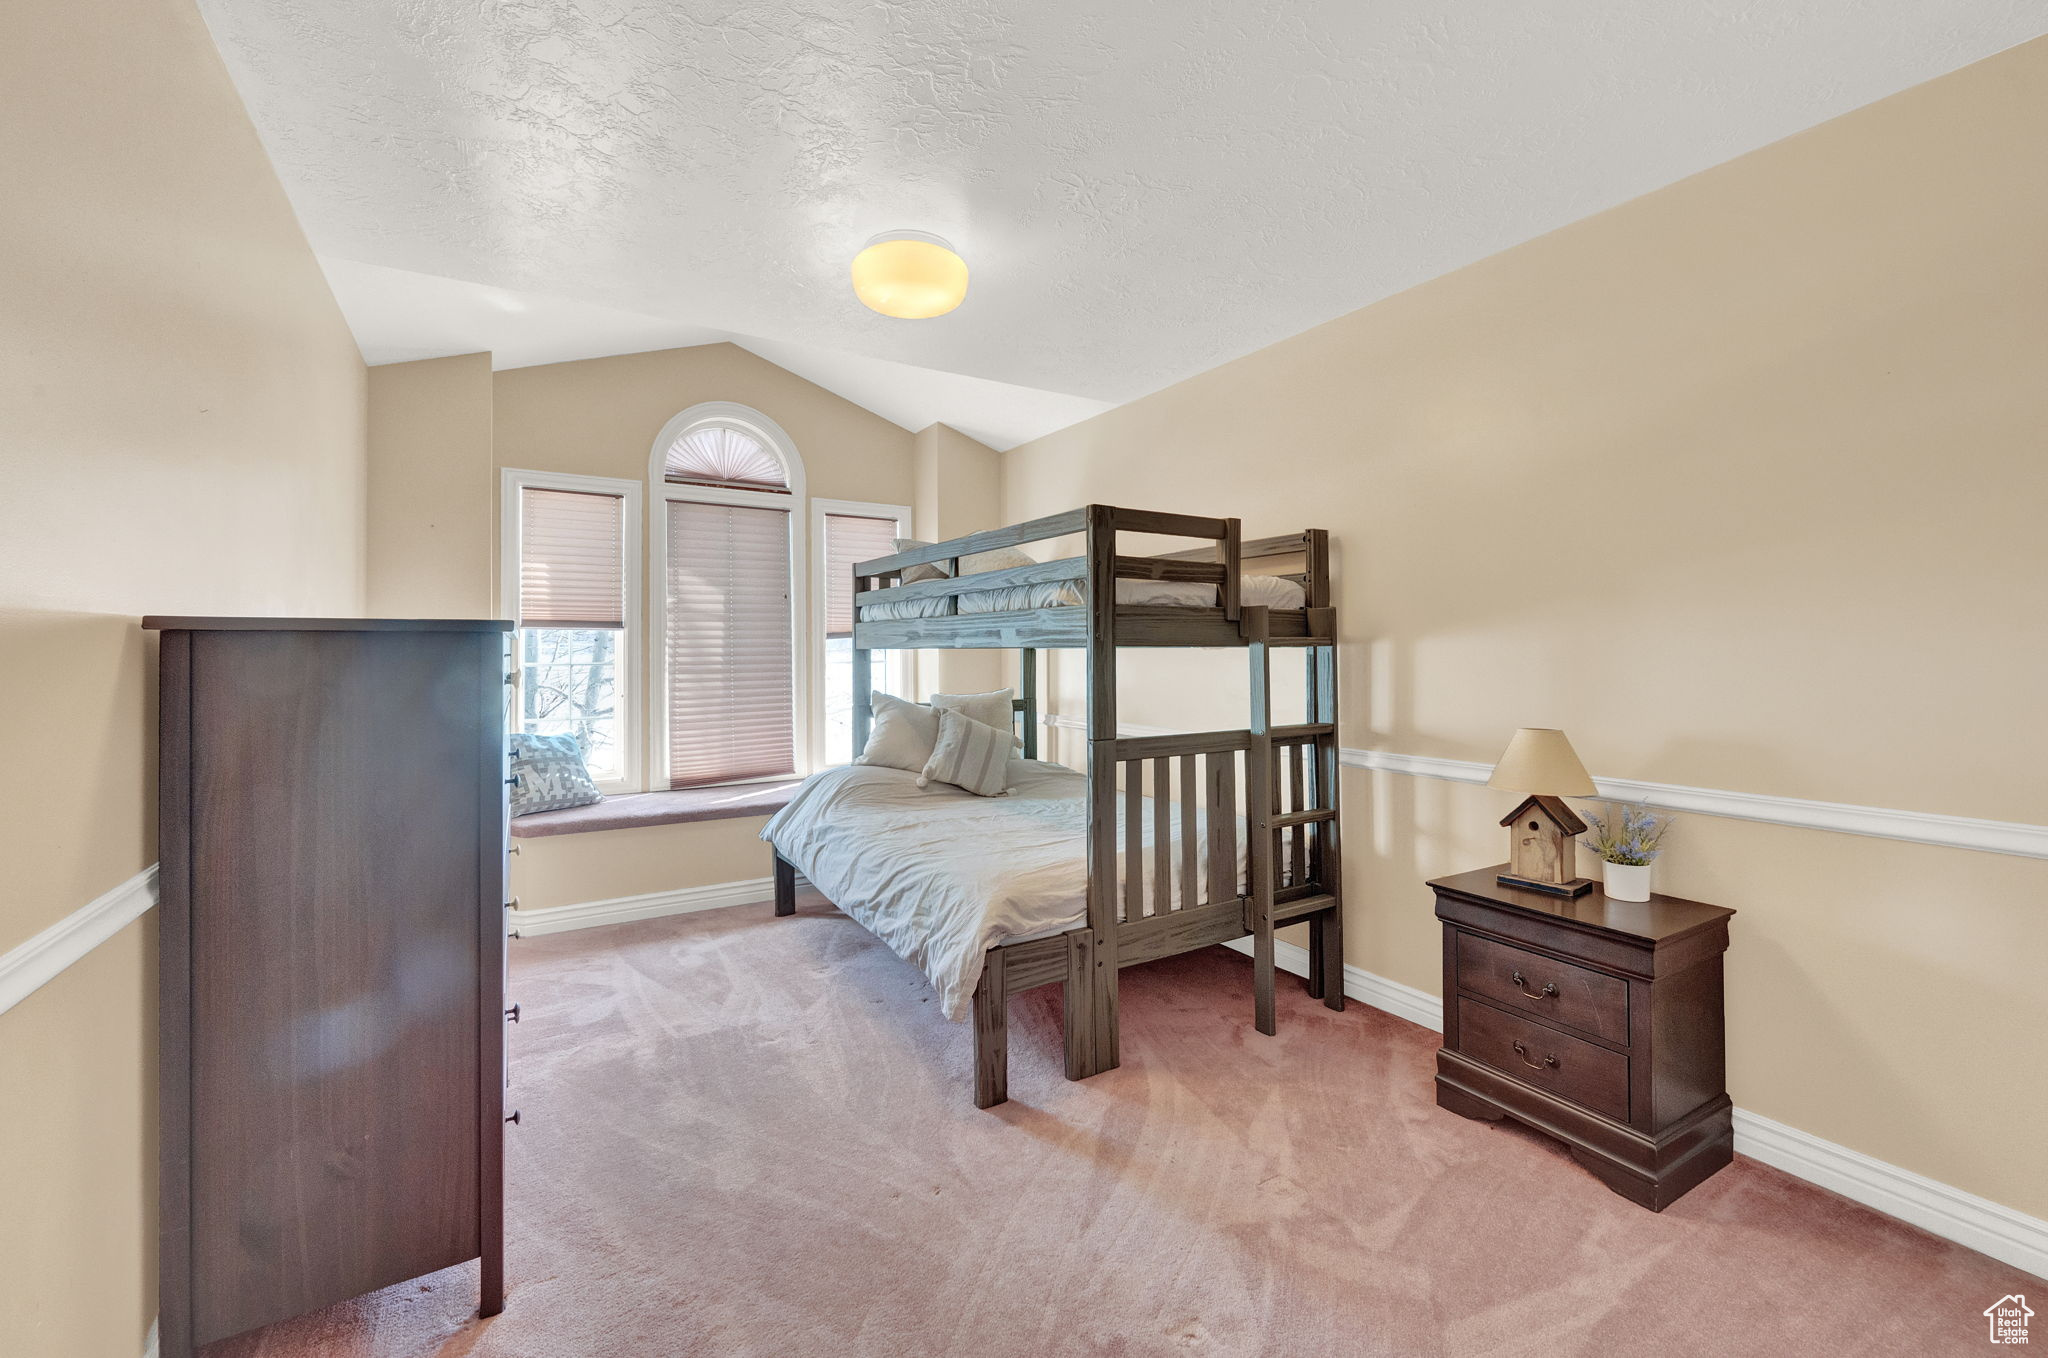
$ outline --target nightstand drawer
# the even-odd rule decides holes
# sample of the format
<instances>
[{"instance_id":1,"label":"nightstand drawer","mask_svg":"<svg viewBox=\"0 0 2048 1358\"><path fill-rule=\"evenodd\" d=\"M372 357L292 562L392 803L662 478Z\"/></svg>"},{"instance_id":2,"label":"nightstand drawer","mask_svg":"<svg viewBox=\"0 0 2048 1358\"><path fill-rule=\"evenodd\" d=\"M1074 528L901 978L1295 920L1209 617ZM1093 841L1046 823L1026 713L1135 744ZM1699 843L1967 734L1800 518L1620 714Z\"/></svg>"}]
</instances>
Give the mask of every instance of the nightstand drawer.
<instances>
[{"instance_id":1,"label":"nightstand drawer","mask_svg":"<svg viewBox=\"0 0 2048 1358\"><path fill-rule=\"evenodd\" d=\"M1627 1056L1500 1010L1478 1000L1458 998L1458 1053L1486 1064L1514 1078L1621 1122L1629 1121L1629 1077Z\"/></svg>"},{"instance_id":2,"label":"nightstand drawer","mask_svg":"<svg viewBox=\"0 0 2048 1358\"><path fill-rule=\"evenodd\" d=\"M1628 1042L1628 984L1622 979L1461 931L1457 943L1457 986L1506 1008L1624 1044Z\"/></svg>"}]
</instances>

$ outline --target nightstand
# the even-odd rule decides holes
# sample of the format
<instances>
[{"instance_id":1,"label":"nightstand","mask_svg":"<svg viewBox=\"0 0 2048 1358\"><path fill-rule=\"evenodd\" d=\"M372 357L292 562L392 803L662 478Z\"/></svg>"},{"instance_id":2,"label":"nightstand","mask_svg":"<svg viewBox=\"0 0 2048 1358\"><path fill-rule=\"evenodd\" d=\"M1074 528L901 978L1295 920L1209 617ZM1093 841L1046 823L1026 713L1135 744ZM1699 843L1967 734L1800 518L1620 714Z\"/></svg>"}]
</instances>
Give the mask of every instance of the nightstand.
<instances>
[{"instance_id":1,"label":"nightstand","mask_svg":"<svg viewBox=\"0 0 2048 1358\"><path fill-rule=\"evenodd\" d=\"M1476 1119L1511 1118L1556 1139L1614 1191L1654 1211L1664 1208L1732 1159L1731 1107L1724 1076L1722 955L1727 947L1730 909L1654 893L1648 902L1611 901L1599 890L1573 899L1502 886L1493 868L1430 881L1444 929L1444 1043L1438 1055L1437 1102L1442 1108Z\"/></svg>"}]
</instances>

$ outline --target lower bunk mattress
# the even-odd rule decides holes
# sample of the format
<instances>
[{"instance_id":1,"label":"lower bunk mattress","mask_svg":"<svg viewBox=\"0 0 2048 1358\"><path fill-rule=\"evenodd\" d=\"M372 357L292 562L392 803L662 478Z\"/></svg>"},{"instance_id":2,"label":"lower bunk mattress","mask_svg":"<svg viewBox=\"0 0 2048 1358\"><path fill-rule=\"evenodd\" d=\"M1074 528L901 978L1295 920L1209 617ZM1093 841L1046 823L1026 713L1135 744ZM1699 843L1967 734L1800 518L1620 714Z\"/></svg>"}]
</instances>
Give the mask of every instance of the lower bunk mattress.
<instances>
[{"instance_id":1,"label":"lower bunk mattress","mask_svg":"<svg viewBox=\"0 0 2048 1358\"><path fill-rule=\"evenodd\" d=\"M1084 923L1086 912L1086 778L1060 764L1014 759L1008 796L982 797L936 782L919 789L915 774L896 769L855 765L814 774L762 831L762 836L828 898L930 978L949 1020L966 1019L988 947L1066 932ZM1155 821L1150 798L1141 807L1142 844L1150 849ZM1247 845L1241 822L1236 837L1240 880ZM1169 818L1173 845L1179 845L1181 819L1176 806ZM1207 843L1206 815L1197 812L1197 844ZM1118 847L1123 847L1123 797L1118 797Z\"/></svg>"}]
</instances>

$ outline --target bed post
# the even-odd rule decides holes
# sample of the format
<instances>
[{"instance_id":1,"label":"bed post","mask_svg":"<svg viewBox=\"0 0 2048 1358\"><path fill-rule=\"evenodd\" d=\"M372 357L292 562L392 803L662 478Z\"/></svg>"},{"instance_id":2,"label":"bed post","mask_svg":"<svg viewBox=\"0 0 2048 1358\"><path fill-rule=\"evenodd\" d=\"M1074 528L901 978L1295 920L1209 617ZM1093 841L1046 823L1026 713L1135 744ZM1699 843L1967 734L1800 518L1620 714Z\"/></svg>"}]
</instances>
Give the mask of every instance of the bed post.
<instances>
[{"instance_id":1,"label":"bed post","mask_svg":"<svg viewBox=\"0 0 2048 1358\"><path fill-rule=\"evenodd\" d=\"M872 652L860 646L859 597L869 586L869 579L856 574L853 580L852 618L850 639L852 667L851 719L852 723L851 760L857 763L863 754L870 732L872 716Z\"/></svg>"},{"instance_id":2,"label":"bed post","mask_svg":"<svg viewBox=\"0 0 2048 1358\"><path fill-rule=\"evenodd\" d=\"M778 916L793 915L795 908L795 866L784 859L778 852L773 855L773 887L774 913Z\"/></svg>"},{"instance_id":3,"label":"bed post","mask_svg":"<svg viewBox=\"0 0 2048 1358\"><path fill-rule=\"evenodd\" d=\"M1327 1007L1340 1011L1345 1007L1343 948L1343 907L1340 811L1341 752L1336 727L1338 720L1338 670L1334 615L1326 613L1330 634L1323 644L1309 648L1306 669L1309 723L1329 725L1330 732L1315 739L1314 804L1332 811L1332 818L1315 826L1316 881L1336 903L1318 914L1311 920L1311 995L1321 998ZM1328 531L1313 528L1306 533L1308 552L1308 591L1305 603L1309 608L1327 610L1332 603Z\"/></svg>"},{"instance_id":4,"label":"bed post","mask_svg":"<svg viewBox=\"0 0 2048 1358\"><path fill-rule=\"evenodd\" d=\"M1247 871L1250 878L1246 922L1253 936L1255 1027L1266 1036L1276 1034L1274 906L1275 878L1272 815L1274 759L1270 725L1270 616L1265 606L1243 608L1240 625L1246 639L1249 662L1250 743L1246 753L1245 819L1248 828Z\"/></svg>"},{"instance_id":5,"label":"bed post","mask_svg":"<svg viewBox=\"0 0 2048 1358\"><path fill-rule=\"evenodd\" d=\"M1118 1006L1118 909L1116 831L1116 743L1118 732L1116 657L1116 512L1108 506L1090 505L1085 509L1089 629L1086 655L1089 692L1087 719L1088 761L1087 927L1089 947L1070 951L1067 1040L1067 1076L1079 1079L1120 1065ZM1084 1031L1073 1019L1084 1008L1089 1021ZM1085 989L1086 998L1072 993L1077 985Z\"/></svg>"},{"instance_id":6,"label":"bed post","mask_svg":"<svg viewBox=\"0 0 2048 1358\"><path fill-rule=\"evenodd\" d=\"M1037 697L1037 650L1027 647L1019 650L1020 671L1018 709L1022 716L1023 758L1034 760L1038 758L1039 715Z\"/></svg>"},{"instance_id":7,"label":"bed post","mask_svg":"<svg viewBox=\"0 0 2048 1358\"><path fill-rule=\"evenodd\" d=\"M972 1012L974 1035L974 1100L977 1108L987 1108L1007 1101L1007 988L1005 951L999 947L986 950L982 972L973 995Z\"/></svg>"}]
</instances>

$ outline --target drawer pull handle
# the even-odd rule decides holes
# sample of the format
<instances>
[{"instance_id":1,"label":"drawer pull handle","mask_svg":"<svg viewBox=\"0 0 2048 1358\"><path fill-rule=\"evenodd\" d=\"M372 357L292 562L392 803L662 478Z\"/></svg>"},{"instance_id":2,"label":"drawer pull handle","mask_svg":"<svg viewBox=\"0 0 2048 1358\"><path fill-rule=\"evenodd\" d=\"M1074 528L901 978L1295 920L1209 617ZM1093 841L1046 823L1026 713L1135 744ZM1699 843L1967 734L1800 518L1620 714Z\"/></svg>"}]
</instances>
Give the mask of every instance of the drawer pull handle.
<instances>
[{"instance_id":1,"label":"drawer pull handle","mask_svg":"<svg viewBox=\"0 0 2048 1358\"><path fill-rule=\"evenodd\" d=\"M521 1019L521 1005L516 1003L504 1012L507 1020L512 1023L519 1023Z\"/></svg>"},{"instance_id":2,"label":"drawer pull handle","mask_svg":"<svg viewBox=\"0 0 2048 1358\"><path fill-rule=\"evenodd\" d=\"M1547 1054L1540 1063L1529 1060L1529 1051L1523 1042L1517 1040L1512 1043L1513 1049L1521 1059L1523 1063L1533 1069L1556 1069L1559 1065L1558 1058L1553 1054Z\"/></svg>"},{"instance_id":3,"label":"drawer pull handle","mask_svg":"<svg viewBox=\"0 0 2048 1358\"><path fill-rule=\"evenodd\" d=\"M1511 971L1510 980L1526 997L1534 999L1555 998L1560 994L1555 982L1546 982L1539 993L1528 989L1528 982L1519 970Z\"/></svg>"}]
</instances>

